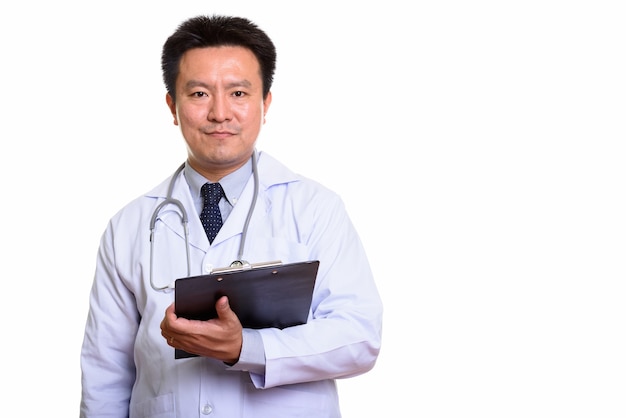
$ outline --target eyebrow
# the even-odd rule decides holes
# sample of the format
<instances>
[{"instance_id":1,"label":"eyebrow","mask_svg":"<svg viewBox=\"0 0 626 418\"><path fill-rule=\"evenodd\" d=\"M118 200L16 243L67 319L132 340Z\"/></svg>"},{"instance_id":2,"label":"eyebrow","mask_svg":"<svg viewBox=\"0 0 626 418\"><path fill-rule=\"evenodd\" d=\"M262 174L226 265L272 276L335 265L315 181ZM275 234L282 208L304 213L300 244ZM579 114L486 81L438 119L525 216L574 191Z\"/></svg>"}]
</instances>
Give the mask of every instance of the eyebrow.
<instances>
[{"instance_id":1,"label":"eyebrow","mask_svg":"<svg viewBox=\"0 0 626 418\"><path fill-rule=\"evenodd\" d=\"M252 87L252 83L245 79L238 81L229 83L226 85L227 89L239 87L243 87L250 88ZM195 80L190 80L185 84L185 88L188 89L196 87L202 87L207 89L211 89L209 85L201 81Z\"/></svg>"}]
</instances>

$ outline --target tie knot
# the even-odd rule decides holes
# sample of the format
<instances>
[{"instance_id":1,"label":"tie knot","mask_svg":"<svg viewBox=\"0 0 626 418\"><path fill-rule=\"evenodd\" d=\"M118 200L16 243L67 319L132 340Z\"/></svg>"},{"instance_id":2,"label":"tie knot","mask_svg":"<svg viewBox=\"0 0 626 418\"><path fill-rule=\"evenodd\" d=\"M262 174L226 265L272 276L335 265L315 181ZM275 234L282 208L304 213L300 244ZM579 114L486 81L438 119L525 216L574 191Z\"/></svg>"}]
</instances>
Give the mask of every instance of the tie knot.
<instances>
[{"instance_id":1,"label":"tie knot","mask_svg":"<svg viewBox=\"0 0 626 418\"><path fill-rule=\"evenodd\" d=\"M202 187L201 191L205 204L213 205L217 205L224 194L222 187L219 183L205 183Z\"/></svg>"}]
</instances>

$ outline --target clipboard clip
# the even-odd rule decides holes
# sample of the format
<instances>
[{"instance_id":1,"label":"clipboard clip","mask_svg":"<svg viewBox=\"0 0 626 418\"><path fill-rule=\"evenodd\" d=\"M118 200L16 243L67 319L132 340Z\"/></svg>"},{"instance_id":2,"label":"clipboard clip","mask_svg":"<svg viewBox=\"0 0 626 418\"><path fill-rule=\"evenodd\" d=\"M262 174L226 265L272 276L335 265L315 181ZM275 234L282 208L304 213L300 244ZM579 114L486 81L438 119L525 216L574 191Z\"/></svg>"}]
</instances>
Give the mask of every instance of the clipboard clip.
<instances>
[{"instance_id":1,"label":"clipboard clip","mask_svg":"<svg viewBox=\"0 0 626 418\"><path fill-rule=\"evenodd\" d=\"M235 272L254 269L258 268L279 266L283 262L280 260L269 261L256 263L249 263L246 261L237 260L232 262L230 266L212 269L208 274L217 274Z\"/></svg>"}]
</instances>

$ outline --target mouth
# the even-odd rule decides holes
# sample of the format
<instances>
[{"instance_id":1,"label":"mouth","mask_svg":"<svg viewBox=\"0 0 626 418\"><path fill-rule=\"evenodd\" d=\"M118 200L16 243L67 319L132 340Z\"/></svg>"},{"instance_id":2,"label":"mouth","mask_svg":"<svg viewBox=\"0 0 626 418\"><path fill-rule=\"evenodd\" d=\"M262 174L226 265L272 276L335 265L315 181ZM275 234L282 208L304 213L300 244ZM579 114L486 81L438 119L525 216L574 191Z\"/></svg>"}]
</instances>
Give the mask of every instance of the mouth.
<instances>
[{"instance_id":1,"label":"mouth","mask_svg":"<svg viewBox=\"0 0 626 418\"><path fill-rule=\"evenodd\" d=\"M221 138L221 139L230 137L236 135L236 133L231 131L225 130L209 130L207 131L203 131L204 134L215 138Z\"/></svg>"}]
</instances>

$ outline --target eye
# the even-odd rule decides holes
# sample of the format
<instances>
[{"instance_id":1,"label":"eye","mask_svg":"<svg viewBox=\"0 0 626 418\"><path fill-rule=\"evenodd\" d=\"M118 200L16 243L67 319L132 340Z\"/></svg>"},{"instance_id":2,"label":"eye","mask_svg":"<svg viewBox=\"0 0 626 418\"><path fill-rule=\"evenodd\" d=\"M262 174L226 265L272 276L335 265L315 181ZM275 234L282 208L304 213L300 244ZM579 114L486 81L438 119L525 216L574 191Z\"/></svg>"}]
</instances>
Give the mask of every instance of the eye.
<instances>
[{"instance_id":1,"label":"eye","mask_svg":"<svg viewBox=\"0 0 626 418\"><path fill-rule=\"evenodd\" d=\"M197 97L203 97L207 96L206 93L199 91L198 92L194 92L193 91L192 96Z\"/></svg>"},{"instance_id":2,"label":"eye","mask_svg":"<svg viewBox=\"0 0 626 418\"><path fill-rule=\"evenodd\" d=\"M246 93L242 91L235 91L234 93L233 91L233 96L238 97L242 97L246 95Z\"/></svg>"}]
</instances>

